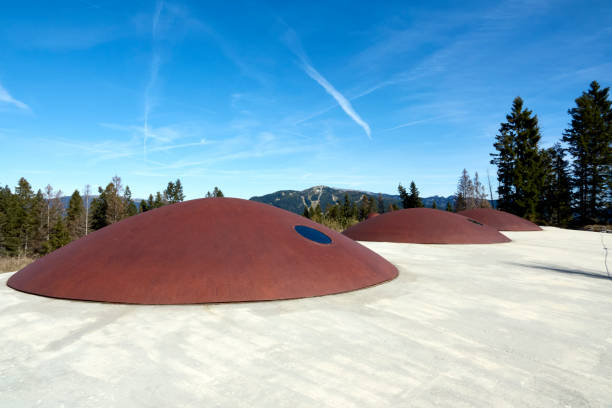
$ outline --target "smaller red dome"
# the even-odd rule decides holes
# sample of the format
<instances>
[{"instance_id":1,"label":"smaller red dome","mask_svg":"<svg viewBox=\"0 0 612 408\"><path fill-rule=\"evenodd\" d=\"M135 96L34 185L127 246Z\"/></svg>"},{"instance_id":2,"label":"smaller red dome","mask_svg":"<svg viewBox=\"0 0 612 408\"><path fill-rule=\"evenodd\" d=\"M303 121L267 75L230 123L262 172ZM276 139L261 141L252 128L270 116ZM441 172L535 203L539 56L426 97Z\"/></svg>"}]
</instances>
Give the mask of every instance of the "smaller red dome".
<instances>
[{"instance_id":1,"label":"smaller red dome","mask_svg":"<svg viewBox=\"0 0 612 408\"><path fill-rule=\"evenodd\" d=\"M382 214L368 219L345 230L343 234L355 240L362 241L394 242L403 243L438 244L483 244L509 242L510 240L495 229L461 215L441 210L425 208L412 208Z\"/></svg>"},{"instance_id":2,"label":"smaller red dome","mask_svg":"<svg viewBox=\"0 0 612 408\"><path fill-rule=\"evenodd\" d=\"M535 224L525 219L507 212L502 211L489 208L477 208L458 212L462 215L473 219L496 229L499 231L541 231L542 229Z\"/></svg>"}]
</instances>

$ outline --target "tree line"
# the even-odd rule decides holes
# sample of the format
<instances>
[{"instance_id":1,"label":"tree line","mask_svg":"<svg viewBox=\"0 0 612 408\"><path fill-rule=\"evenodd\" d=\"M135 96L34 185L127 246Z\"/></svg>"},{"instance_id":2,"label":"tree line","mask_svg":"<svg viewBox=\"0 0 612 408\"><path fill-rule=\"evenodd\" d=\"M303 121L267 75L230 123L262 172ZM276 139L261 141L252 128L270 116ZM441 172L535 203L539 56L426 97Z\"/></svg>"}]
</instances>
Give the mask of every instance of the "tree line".
<instances>
[{"instance_id":1,"label":"tree line","mask_svg":"<svg viewBox=\"0 0 612 408\"><path fill-rule=\"evenodd\" d=\"M380 213L385 212L383 196L380 194L375 198L366 194L362 195L357 201L351 201L345 192L343 201L339 201L322 209L320 203L304 207L303 216L317 222L336 230L341 231L359 222L364 220L372 213ZM388 211L392 211L398 208L396 204L390 204Z\"/></svg>"},{"instance_id":2,"label":"tree line","mask_svg":"<svg viewBox=\"0 0 612 408\"><path fill-rule=\"evenodd\" d=\"M75 189L65 209L62 201L62 190L56 191L49 185L35 193L29 182L24 178L20 178L13 192L8 185L0 189L0 256L15 256L19 257L44 255L92 232L131 216L170 204L182 202L185 197L180 179L170 182L162 192L158 191L136 205L129 186L124 187L120 177L114 176L105 188L99 187L97 196L92 195L90 185L86 185L82 193ZM205 197L223 197L222 191L216 186L212 192L207 192Z\"/></svg>"},{"instance_id":3,"label":"tree line","mask_svg":"<svg viewBox=\"0 0 612 408\"><path fill-rule=\"evenodd\" d=\"M383 196L379 193L376 198L367 194L362 195L357 201L350 201L348 194L344 194L344 199L322 209L320 204L304 206L303 216L334 229L341 231L353 225L366 219L373 214L379 214L399 210L398 204L392 203L385 207ZM491 207L484 191L484 187L480 183L477 172L473 182L464 168L463 174L460 180L455 205L447 202L445 211L458 211L475 207ZM403 209L425 207L419 195L419 191L414 181L410 181L408 191L400 182L398 186L399 202ZM431 208L437 209L437 205L434 199Z\"/></svg>"},{"instance_id":4,"label":"tree line","mask_svg":"<svg viewBox=\"0 0 612 408\"><path fill-rule=\"evenodd\" d=\"M537 116L525 106L520 96L514 99L510 113L506 117L506 122L501 124L495 140L491 163L497 165L498 197L498 208L538 223L561 226L584 226L590 224L610 224L612 208L612 105L609 99L609 88L603 88L595 80L585 92L575 100L575 106L569 109L570 123L559 141L546 150L540 147L541 136Z\"/></svg>"},{"instance_id":5,"label":"tree line","mask_svg":"<svg viewBox=\"0 0 612 408\"><path fill-rule=\"evenodd\" d=\"M305 206L303 212L303 216L334 229L341 231L353 225L366 219L373 214L380 214L398 210L399 206L393 202L386 207L381 192L376 198L365 193L356 201L351 201L346 193L342 202L339 201L322 209L319 203L315 205ZM398 186L398 190L400 198L399 202L403 208L423 207L416 184L412 181L409 188L410 192L405 189L400 182Z\"/></svg>"},{"instance_id":6,"label":"tree line","mask_svg":"<svg viewBox=\"0 0 612 408\"><path fill-rule=\"evenodd\" d=\"M491 186L489 181L489 188L491 196L491 200L490 202L485 187L480 180L478 172L475 172L474 179L470 178L469 172L464 168L459 179L457 189L454 210L455 212L476 208L490 208L493 200Z\"/></svg>"}]
</instances>

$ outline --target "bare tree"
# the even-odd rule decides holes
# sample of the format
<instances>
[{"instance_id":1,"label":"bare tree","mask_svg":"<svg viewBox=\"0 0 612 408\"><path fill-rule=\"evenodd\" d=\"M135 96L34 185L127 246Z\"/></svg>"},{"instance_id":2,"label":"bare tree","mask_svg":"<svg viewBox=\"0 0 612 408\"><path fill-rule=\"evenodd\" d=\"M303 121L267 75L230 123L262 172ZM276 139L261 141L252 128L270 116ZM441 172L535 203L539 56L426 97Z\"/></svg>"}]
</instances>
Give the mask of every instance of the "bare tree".
<instances>
[{"instance_id":1,"label":"bare tree","mask_svg":"<svg viewBox=\"0 0 612 408\"><path fill-rule=\"evenodd\" d=\"M484 185L480 182L478 172L475 172L475 176L473 182L473 191L474 197L473 202L474 208L486 208L490 207L490 203L489 203Z\"/></svg>"},{"instance_id":2,"label":"bare tree","mask_svg":"<svg viewBox=\"0 0 612 408\"><path fill-rule=\"evenodd\" d=\"M49 183L45 188L45 198L47 202L47 210L46 212L47 216L46 231L47 229L46 240L49 241L50 237L50 219L51 205L51 201L53 193L53 188L51 187Z\"/></svg>"},{"instance_id":3,"label":"bare tree","mask_svg":"<svg viewBox=\"0 0 612 408\"><path fill-rule=\"evenodd\" d=\"M469 175L466 169L464 169L458 183L456 196L457 196L455 204L455 211L461 211L467 209L474 208L474 187Z\"/></svg>"},{"instance_id":4,"label":"bare tree","mask_svg":"<svg viewBox=\"0 0 612 408\"><path fill-rule=\"evenodd\" d=\"M489 190L490 196L490 200L492 207L493 205L493 198L492 187L489 173L489 169L487 167L487 178Z\"/></svg>"},{"instance_id":5,"label":"bare tree","mask_svg":"<svg viewBox=\"0 0 612 408\"><path fill-rule=\"evenodd\" d=\"M467 170L464 168L458 183L455 206L455 210L458 211L475 208L490 207L489 201L487 199L486 189L480 180L477 171L472 181Z\"/></svg>"},{"instance_id":6,"label":"bare tree","mask_svg":"<svg viewBox=\"0 0 612 408\"><path fill-rule=\"evenodd\" d=\"M124 189L120 177L116 175L112 178L111 184L107 187L108 212L107 214L108 222L111 224L119 221L124 218L125 212L125 203L122 197Z\"/></svg>"},{"instance_id":7,"label":"bare tree","mask_svg":"<svg viewBox=\"0 0 612 408\"><path fill-rule=\"evenodd\" d=\"M91 186L88 184L86 184L84 190L85 211L85 235L89 234L88 233L88 229L89 211L89 199L91 192Z\"/></svg>"},{"instance_id":8,"label":"bare tree","mask_svg":"<svg viewBox=\"0 0 612 408\"><path fill-rule=\"evenodd\" d=\"M47 220L46 225L46 239L47 243L50 239L50 235L51 229L55 223L62 215L63 206L61 202L61 197L62 191L60 190L54 193L52 186L48 185L45 188L45 197L47 206L46 211L46 216Z\"/></svg>"}]
</instances>

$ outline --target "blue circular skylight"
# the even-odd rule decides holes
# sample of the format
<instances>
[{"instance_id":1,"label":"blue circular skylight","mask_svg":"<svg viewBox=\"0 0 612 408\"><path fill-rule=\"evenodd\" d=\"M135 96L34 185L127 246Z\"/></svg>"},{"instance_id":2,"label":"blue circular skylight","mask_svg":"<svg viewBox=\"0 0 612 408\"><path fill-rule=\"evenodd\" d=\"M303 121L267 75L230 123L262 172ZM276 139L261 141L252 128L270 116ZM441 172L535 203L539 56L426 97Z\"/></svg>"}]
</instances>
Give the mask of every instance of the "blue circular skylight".
<instances>
[{"instance_id":1,"label":"blue circular skylight","mask_svg":"<svg viewBox=\"0 0 612 408\"><path fill-rule=\"evenodd\" d=\"M329 244L333 241L329 236L313 228L302 225L296 225L294 228L298 234L309 240L322 244Z\"/></svg>"}]
</instances>

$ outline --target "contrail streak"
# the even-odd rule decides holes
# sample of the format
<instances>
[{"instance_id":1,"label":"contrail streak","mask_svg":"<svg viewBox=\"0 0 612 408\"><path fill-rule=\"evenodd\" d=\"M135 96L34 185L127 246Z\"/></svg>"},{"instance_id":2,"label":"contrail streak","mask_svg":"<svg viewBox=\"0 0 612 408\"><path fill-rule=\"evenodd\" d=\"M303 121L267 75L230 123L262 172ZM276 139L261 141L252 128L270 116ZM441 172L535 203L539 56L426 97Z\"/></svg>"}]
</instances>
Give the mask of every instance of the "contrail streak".
<instances>
[{"instance_id":1,"label":"contrail streak","mask_svg":"<svg viewBox=\"0 0 612 408\"><path fill-rule=\"evenodd\" d=\"M308 76L309 76L325 89L326 92L332 96L347 115L364 130L369 139L371 139L371 131L370 127L356 112L347 98L343 95L313 67L301 46L300 42L295 32L289 28L285 34L285 40L288 46L291 50L300 60L302 68Z\"/></svg>"},{"instance_id":2,"label":"contrail streak","mask_svg":"<svg viewBox=\"0 0 612 408\"><path fill-rule=\"evenodd\" d=\"M152 106L151 93L157 80L160 63L159 51L155 50L155 45L158 29L159 22L164 3L163 1L158 1L155 10L153 17L152 26L153 53L150 66L150 77L145 88L144 97L143 145L143 158L146 165L147 159L147 140L150 134L149 122L149 118Z\"/></svg>"},{"instance_id":3,"label":"contrail streak","mask_svg":"<svg viewBox=\"0 0 612 408\"><path fill-rule=\"evenodd\" d=\"M349 101L338 91L313 67L305 61L302 61L305 72L328 92L337 102L347 115L353 119L358 125L362 127L369 139L371 139L371 130L369 126L356 112Z\"/></svg>"}]
</instances>

